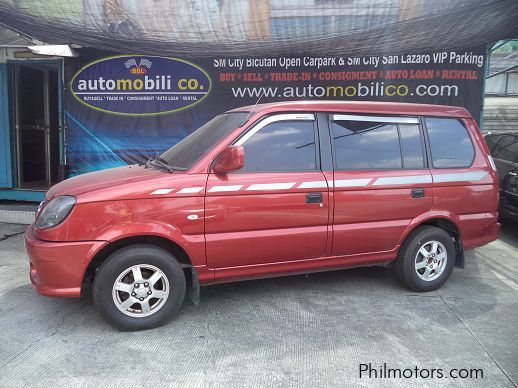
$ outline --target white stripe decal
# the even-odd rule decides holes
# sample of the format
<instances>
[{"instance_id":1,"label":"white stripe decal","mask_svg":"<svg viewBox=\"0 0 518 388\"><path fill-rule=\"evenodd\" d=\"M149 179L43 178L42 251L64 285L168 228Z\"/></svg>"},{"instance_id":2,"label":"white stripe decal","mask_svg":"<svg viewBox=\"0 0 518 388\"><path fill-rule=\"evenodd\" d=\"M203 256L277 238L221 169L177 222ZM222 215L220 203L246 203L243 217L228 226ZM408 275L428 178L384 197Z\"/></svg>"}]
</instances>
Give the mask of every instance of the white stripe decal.
<instances>
[{"instance_id":1,"label":"white stripe decal","mask_svg":"<svg viewBox=\"0 0 518 388\"><path fill-rule=\"evenodd\" d=\"M307 182L303 182L299 185L298 186L299 189L314 188L327 188L327 185L326 181L309 181Z\"/></svg>"},{"instance_id":2,"label":"white stripe decal","mask_svg":"<svg viewBox=\"0 0 518 388\"><path fill-rule=\"evenodd\" d=\"M193 193L197 193L203 190L205 188L203 187L190 187L186 188L183 188L176 193L177 194L184 194Z\"/></svg>"},{"instance_id":3,"label":"white stripe decal","mask_svg":"<svg viewBox=\"0 0 518 388\"><path fill-rule=\"evenodd\" d=\"M372 178L367 178L363 179L355 179L339 180L335 180L334 183L335 187L358 187L367 186L372 180Z\"/></svg>"},{"instance_id":4,"label":"white stripe decal","mask_svg":"<svg viewBox=\"0 0 518 388\"><path fill-rule=\"evenodd\" d=\"M158 189L150 193L152 195L162 195L171 193L174 189L175 188L161 188L163 189Z\"/></svg>"},{"instance_id":5,"label":"white stripe decal","mask_svg":"<svg viewBox=\"0 0 518 388\"><path fill-rule=\"evenodd\" d=\"M420 175L418 176L407 176L389 177L379 178L374 182L373 186L386 185L402 185L407 184L428 183L432 183L432 177L429 175Z\"/></svg>"},{"instance_id":6,"label":"white stripe decal","mask_svg":"<svg viewBox=\"0 0 518 388\"><path fill-rule=\"evenodd\" d=\"M211 192L227 192L238 191L244 186L242 185L224 185L222 186L215 186L211 187L208 191Z\"/></svg>"},{"instance_id":7,"label":"white stripe decal","mask_svg":"<svg viewBox=\"0 0 518 388\"><path fill-rule=\"evenodd\" d=\"M477 181L484 178L489 174L485 171L476 171L472 172L439 174L433 174L433 182L440 183L466 181ZM385 177L379 178L374 181L373 186L388 185L397 185L427 183L432 183L432 179L430 175L419 175L415 176L407 176ZM246 188L247 191L284 190L292 188L297 182L253 184ZM354 179L336 180L333 182L335 187L363 187L368 185L374 178L361 178L359 179ZM224 185L220 186L213 186L207 192L229 192L238 191L242 189L245 185ZM298 184L297 188L301 189L318 188L327 188L327 181L309 181ZM187 194L198 193L204 189L204 187L187 187L180 190L175 194ZM176 189L172 188L162 188L154 191L149 194L154 195L165 195L170 193Z\"/></svg>"},{"instance_id":8,"label":"white stripe decal","mask_svg":"<svg viewBox=\"0 0 518 388\"><path fill-rule=\"evenodd\" d=\"M249 186L246 190L283 190L292 188L296 183L297 182L290 182L286 183L282 183L262 184L253 184Z\"/></svg>"},{"instance_id":9,"label":"white stripe decal","mask_svg":"<svg viewBox=\"0 0 518 388\"><path fill-rule=\"evenodd\" d=\"M457 173L439 174L434 174L433 177L436 183L454 182L463 181L476 181L480 180L489 174L485 171L476 171L472 172Z\"/></svg>"}]
</instances>

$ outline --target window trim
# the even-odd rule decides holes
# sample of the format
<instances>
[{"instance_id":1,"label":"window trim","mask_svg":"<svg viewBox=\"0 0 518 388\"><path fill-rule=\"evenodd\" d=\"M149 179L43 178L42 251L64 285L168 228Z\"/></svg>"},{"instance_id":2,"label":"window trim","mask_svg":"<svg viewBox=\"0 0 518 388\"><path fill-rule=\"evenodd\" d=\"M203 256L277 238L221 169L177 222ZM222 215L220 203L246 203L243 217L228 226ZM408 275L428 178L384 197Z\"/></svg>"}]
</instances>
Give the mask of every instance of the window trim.
<instances>
[{"instance_id":1,"label":"window trim","mask_svg":"<svg viewBox=\"0 0 518 388\"><path fill-rule=\"evenodd\" d=\"M394 116L374 116L362 115L340 114L332 114L332 121L358 121L375 122L379 122L395 124L419 124L419 121L418 117Z\"/></svg>"},{"instance_id":2,"label":"window trim","mask_svg":"<svg viewBox=\"0 0 518 388\"><path fill-rule=\"evenodd\" d=\"M338 172L359 171L389 171L397 170L412 171L410 170L420 171L429 170L429 163L427 158L428 152L426 145L425 134L421 123L420 116L395 116L357 115L351 114L329 113L329 133L330 137L333 166L333 170ZM359 121L376 122L390 124L394 124L396 127L401 161L401 167L395 168L372 168L368 169L364 168L353 168L343 169L338 167L336 157L336 150L335 139L333 135L333 129L332 124L336 121ZM403 152L401 144L401 135L400 133L399 124L416 124L419 130L421 141L421 148L423 155L423 168L405 168L403 161Z\"/></svg>"},{"instance_id":3,"label":"window trim","mask_svg":"<svg viewBox=\"0 0 518 388\"><path fill-rule=\"evenodd\" d=\"M269 124L285 121L304 121L311 122L313 126L313 131L315 147L315 169L299 170L276 171L270 170L266 171L246 171L240 170L229 172L229 174L239 174L262 173L293 173L316 172L321 171L321 152L322 152L319 141L318 124L316 120L316 113L283 113L281 114L275 114L267 116L249 128L230 144L235 145L242 146L254 135Z\"/></svg>"},{"instance_id":4,"label":"window trim","mask_svg":"<svg viewBox=\"0 0 518 388\"><path fill-rule=\"evenodd\" d=\"M476 158L477 154L477 150L474 145L471 133L466 124L462 118L453 117L433 116L422 116L423 127L425 130L425 134L428 148L429 152L429 166L430 170L445 170L464 169L468 169L472 167ZM469 165L460 167L459 166L453 167L435 167L433 160L433 153L430 138L428 132L428 127L426 123L426 118L437 119L445 119L458 121L462 126L465 130L468 136L473 152L472 160Z\"/></svg>"},{"instance_id":5,"label":"window trim","mask_svg":"<svg viewBox=\"0 0 518 388\"><path fill-rule=\"evenodd\" d=\"M419 116L419 125L421 136L422 147L425 164L425 169L429 170L430 172L432 160L431 159L431 149L429 145L429 141L427 132L426 127L423 116Z\"/></svg>"}]
</instances>

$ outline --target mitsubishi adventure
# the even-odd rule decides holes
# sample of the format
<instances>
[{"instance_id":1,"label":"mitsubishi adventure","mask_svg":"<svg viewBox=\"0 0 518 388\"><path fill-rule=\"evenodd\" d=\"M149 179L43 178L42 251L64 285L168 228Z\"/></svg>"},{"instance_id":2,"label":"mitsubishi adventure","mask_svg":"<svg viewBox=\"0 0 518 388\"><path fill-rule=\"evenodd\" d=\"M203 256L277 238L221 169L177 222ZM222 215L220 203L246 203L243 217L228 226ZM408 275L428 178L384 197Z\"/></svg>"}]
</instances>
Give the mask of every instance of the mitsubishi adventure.
<instances>
[{"instance_id":1,"label":"mitsubishi adventure","mask_svg":"<svg viewBox=\"0 0 518 388\"><path fill-rule=\"evenodd\" d=\"M187 293L196 303L201 285L258 278L376 265L390 266L404 286L421 293L441 288L456 267L464 267L464 251L494 241L498 236L498 177L488 149L474 119L465 108L401 103L311 101L270 103L232 110L217 116L164 153L143 163L80 175L57 184L49 190L24 238L30 262L30 279L39 295L76 298L89 291L99 312L111 325L123 330L138 330L159 326L177 314Z\"/></svg>"}]
</instances>

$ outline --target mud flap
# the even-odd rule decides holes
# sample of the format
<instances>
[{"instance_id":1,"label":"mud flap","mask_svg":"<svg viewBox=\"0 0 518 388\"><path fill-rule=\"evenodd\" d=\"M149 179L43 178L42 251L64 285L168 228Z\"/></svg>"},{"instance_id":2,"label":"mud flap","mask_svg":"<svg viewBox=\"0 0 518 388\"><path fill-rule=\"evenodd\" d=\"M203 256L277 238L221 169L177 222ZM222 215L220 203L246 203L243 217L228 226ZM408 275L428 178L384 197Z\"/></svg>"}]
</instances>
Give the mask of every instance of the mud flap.
<instances>
[{"instance_id":1,"label":"mud flap","mask_svg":"<svg viewBox=\"0 0 518 388\"><path fill-rule=\"evenodd\" d=\"M191 285L189 289L189 297L191 300L195 305L199 305L200 299L200 287L197 274L195 268L191 266L190 268L191 272L191 278L192 280Z\"/></svg>"},{"instance_id":2,"label":"mud flap","mask_svg":"<svg viewBox=\"0 0 518 388\"><path fill-rule=\"evenodd\" d=\"M461 269L464 269L465 265L465 258L463 245L459 238L456 238L455 241L456 255L455 266Z\"/></svg>"}]
</instances>

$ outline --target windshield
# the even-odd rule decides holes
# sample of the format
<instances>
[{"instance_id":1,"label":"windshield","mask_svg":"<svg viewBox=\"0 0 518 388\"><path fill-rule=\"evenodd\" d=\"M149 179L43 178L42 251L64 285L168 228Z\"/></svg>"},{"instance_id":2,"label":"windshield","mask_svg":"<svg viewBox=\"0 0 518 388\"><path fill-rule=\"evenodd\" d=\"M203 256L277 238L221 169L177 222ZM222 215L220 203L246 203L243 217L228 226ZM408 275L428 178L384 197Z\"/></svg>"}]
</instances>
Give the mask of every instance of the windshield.
<instances>
[{"instance_id":1,"label":"windshield","mask_svg":"<svg viewBox=\"0 0 518 388\"><path fill-rule=\"evenodd\" d=\"M170 166L176 169L188 169L222 139L232 131L242 125L249 112L236 112L222 114L217 116L208 122L165 152L159 157Z\"/></svg>"}]
</instances>

